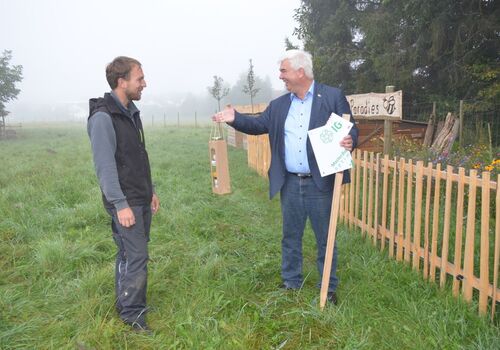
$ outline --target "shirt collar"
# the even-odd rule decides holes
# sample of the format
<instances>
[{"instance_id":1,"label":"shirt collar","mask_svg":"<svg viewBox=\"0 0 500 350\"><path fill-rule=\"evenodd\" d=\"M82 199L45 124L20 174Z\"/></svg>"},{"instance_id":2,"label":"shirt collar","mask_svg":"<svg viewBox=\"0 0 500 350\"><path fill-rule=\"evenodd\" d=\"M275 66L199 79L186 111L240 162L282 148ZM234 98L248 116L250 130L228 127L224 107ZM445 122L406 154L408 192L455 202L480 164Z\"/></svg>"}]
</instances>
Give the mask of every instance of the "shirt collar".
<instances>
[{"instance_id":1,"label":"shirt collar","mask_svg":"<svg viewBox=\"0 0 500 350\"><path fill-rule=\"evenodd\" d=\"M306 100L310 97L312 97L314 90L315 81L313 80L310 86L310 87L305 95L304 100ZM292 93L290 93L290 97L291 101L293 101L295 97L296 98L300 100L300 99L296 94Z\"/></svg>"},{"instance_id":2,"label":"shirt collar","mask_svg":"<svg viewBox=\"0 0 500 350\"><path fill-rule=\"evenodd\" d=\"M127 114L131 116L138 112L138 109L132 101L129 102L128 107L125 107L121 102L118 97L113 90L110 93L118 105L121 110Z\"/></svg>"}]
</instances>

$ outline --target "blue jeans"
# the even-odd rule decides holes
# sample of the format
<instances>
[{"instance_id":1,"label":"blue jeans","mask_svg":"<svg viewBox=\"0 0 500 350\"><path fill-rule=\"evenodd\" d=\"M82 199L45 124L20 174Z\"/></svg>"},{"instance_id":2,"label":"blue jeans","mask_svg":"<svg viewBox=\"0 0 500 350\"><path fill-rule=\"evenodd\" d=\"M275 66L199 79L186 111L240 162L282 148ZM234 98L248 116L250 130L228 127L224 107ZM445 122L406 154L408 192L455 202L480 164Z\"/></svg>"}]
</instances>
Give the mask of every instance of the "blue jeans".
<instances>
[{"instance_id":1,"label":"blue jeans","mask_svg":"<svg viewBox=\"0 0 500 350\"><path fill-rule=\"evenodd\" d=\"M282 251L282 279L287 288L300 288L303 282L302 271L302 240L307 218L309 218L315 235L317 247L317 266L320 276L322 276L326 249L332 199L332 192L323 192L318 189L312 178L300 178L293 174L287 173L285 183L280 192L283 224ZM337 257L337 248L335 244L329 286L329 291L335 291L338 284L336 273Z\"/></svg>"}]
</instances>

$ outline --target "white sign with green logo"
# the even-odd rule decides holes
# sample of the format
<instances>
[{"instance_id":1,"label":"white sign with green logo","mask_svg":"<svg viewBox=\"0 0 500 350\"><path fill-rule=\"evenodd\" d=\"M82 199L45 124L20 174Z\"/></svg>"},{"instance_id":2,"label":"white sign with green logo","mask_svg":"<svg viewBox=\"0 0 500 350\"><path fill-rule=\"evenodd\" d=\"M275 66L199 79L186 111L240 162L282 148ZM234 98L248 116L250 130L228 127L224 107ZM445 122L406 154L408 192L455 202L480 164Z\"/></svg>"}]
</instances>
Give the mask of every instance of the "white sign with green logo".
<instances>
[{"instance_id":1,"label":"white sign with green logo","mask_svg":"<svg viewBox=\"0 0 500 350\"><path fill-rule=\"evenodd\" d=\"M352 168L352 160L351 153L340 146L340 142L349 132L353 125L352 123L333 113L325 126L308 131L308 133L319 169L322 177L341 171Z\"/></svg>"}]
</instances>

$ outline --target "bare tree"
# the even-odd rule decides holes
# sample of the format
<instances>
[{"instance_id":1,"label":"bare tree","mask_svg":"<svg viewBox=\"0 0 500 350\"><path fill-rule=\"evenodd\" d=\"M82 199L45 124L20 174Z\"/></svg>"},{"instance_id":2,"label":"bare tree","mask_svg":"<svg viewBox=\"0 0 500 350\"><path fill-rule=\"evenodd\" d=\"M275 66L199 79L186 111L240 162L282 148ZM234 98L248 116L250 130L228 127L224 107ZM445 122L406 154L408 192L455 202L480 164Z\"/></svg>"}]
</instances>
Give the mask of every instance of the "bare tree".
<instances>
[{"instance_id":1,"label":"bare tree","mask_svg":"<svg viewBox=\"0 0 500 350\"><path fill-rule=\"evenodd\" d=\"M224 79L215 75L212 77L214 78L214 82L213 86L207 88L210 94L217 100L218 104L218 111L222 110L221 109L220 106L220 102L224 97L228 95L230 90L228 87L224 86Z\"/></svg>"},{"instance_id":2,"label":"bare tree","mask_svg":"<svg viewBox=\"0 0 500 350\"><path fill-rule=\"evenodd\" d=\"M243 87L242 91L246 94L250 94L250 99L252 112L253 114L253 100L257 93L259 92L260 88L256 88L255 83L255 77L253 69L252 59L250 59L249 62L250 63L249 70L247 76L247 85L243 86Z\"/></svg>"}]
</instances>

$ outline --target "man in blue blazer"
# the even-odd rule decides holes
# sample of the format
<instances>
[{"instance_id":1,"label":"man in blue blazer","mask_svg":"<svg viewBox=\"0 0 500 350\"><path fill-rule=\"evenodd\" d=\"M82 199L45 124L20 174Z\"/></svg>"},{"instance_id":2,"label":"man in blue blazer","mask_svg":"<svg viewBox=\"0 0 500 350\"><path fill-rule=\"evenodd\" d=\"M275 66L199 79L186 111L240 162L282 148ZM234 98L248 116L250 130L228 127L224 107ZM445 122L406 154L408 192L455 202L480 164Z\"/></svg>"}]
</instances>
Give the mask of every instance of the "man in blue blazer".
<instances>
[{"instance_id":1,"label":"man in blue blazer","mask_svg":"<svg viewBox=\"0 0 500 350\"><path fill-rule=\"evenodd\" d=\"M309 218L316 238L317 248L317 267L321 277L323 270L333 192L334 176L321 177L317 163L307 134L308 130L325 125L332 112L338 115L351 114L350 107L344 95L340 90L314 81L311 54L301 50L288 50L280 61L280 78L285 83L288 93L272 101L264 112L257 118L241 114L229 107L211 117L215 122L226 122L236 129L245 133L255 135L268 133L271 147L271 164L268 172L270 184L270 199L280 192L283 225L282 248L282 287L286 289L299 289L302 284L302 238L307 218ZM337 304L336 290L338 283L336 274L337 256L337 249L335 245L330 278L328 300L332 303ZM340 146L352 152L357 143L358 129L354 126L348 135L340 142ZM349 171L344 171L343 183L350 182ZM355 122L351 115L351 122Z\"/></svg>"}]
</instances>

